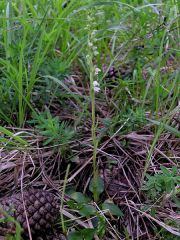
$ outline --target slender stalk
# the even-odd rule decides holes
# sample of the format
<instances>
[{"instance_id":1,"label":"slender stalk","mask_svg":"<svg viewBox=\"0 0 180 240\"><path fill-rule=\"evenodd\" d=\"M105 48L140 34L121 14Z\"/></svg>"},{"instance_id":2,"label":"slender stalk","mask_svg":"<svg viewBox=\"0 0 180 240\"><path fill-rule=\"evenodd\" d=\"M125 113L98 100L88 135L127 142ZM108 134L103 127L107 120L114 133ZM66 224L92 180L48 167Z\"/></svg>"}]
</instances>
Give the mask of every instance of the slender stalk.
<instances>
[{"instance_id":1,"label":"slender stalk","mask_svg":"<svg viewBox=\"0 0 180 240\"><path fill-rule=\"evenodd\" d=\"M96 179L97 181L98 171L96 158L97 154L97 143L96 128L96 124L95 107L95 93L93 84L94 78L94 67L91 59L90 77L90 88L91 106L91 111L92 123L91 132L92 136L93 150L93 182L95 183ZM97 201L98 199L97 191L95 191L93 192L94 196L94 200Z\"/></svg>"},{"instance_id":2,"label":"slender stalk","mask_svg":"<svg viewBox=\"0 0 180 240\"><path fill-rule=\"evenodd\" d=\"M95 103L96 105L95 97L95 93L100 91L98 80L98 72L101 71L94 63L94 59L99 53L97 50L96 41L97 43L96 34L96 30L94 14L95 13L89 12L88 17L88 22L92 23L87 25L88 32L87 47L87 56L86 56L88 68L89 69L90 87L91 110L91 117L92 121L91 132L92 137L93 153L92 159L93 161L93 178L91 184L92 189L91 189L95 201L98 201L100 192L99 189L98 169L97 162L97 151L98 141L96 133L97 126L96 113L96 108Z\"/></svg>"}]
</instances>

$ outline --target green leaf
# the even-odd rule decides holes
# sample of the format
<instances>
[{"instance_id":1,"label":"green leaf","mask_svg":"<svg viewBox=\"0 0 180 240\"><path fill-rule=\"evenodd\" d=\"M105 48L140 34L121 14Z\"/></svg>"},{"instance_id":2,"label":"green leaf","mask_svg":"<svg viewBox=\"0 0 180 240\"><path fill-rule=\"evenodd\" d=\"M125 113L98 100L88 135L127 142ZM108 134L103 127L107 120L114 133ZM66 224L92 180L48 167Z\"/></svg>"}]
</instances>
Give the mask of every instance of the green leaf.
<instances>
[{"instance_id":1,"label":"green leaf","mask_svg":"<svg viewBox=\"0 0 180 240\"><path fill-rule=\"evenodd\" d=\"M177 167L173 166L172 169L173 176L176 176L178 173L178 171Z\"/></svg>"},{"instance_id":2,"label":"green leaf","mask_svg":"<svg viewBox=\"0 0 180 240\"><path fill-rule=\"evenodd\" d=\"M83 240L83 238L81 232L77 231L73 231L75 232L70 232L68 235L68 240Z\"/></svg>"},{"instance_id":3,"label":"green leaf","mask_svg":"<svg viewBox=\"0 0 180 240\"><path fill-rule=\"evenodd\" d=\"M86 196L80 192L72 192L74 193L70 194L70 197L78 203L89 203L90 201L90 199Z\"/></svg>"},{"instance_id":4,"label":"green leaf","mask_svg":"<svg viewBox=\"0 0 180 240\"><path fill-rule=\"evenodd\" d=\"M155 217L156 216L156 212L157 212L155 208L153 208L150 210L151 216Z\"/></svg>"},{"instance_id":5,"label":"green leaf","mask_svg":"<svg viewBox=\"0 0 180 240\"><path fill-rule=\"evenodd\" d=\"M180 199L179 201L178 197L174 196L172 198L179 209L180 209Z\"/></svg>"},{"instance_id":6,"label":"green leaf","mask_svg":"<svg viewBox=\"0 0 180 240\"><path fill-rule=\"evenodd\" d=\"M108 209L111 214L115 216L122 217L123 217L123 213L118 206L113 203L104 202L102 205L102 209L105 210L107 210Z\"/></svg>"},{"instance_id":7,"label":"green leaf","mask_svg":"<svg viewBox=\"0 0 180 240\"><path fill-rule=\"evenodd\" d=\"M176 181L179 186L180 183L180 176L176 176Z\"/></svg>"},{"instance_id":8,"label":"green leaf","mask_svg":"<svg viewBox=\"0 0 180 240\"><path fill-rule=\"evenodd\" d=\"M97 196L96 198L98 199L100 194L104 191L104 183L103 179L99 176L97 176L96 179L93 178L90 183L89 188L89 189L93 194Z\"/></svg>"},{"instance_id":9,"label":"green leaf","mask_svg":"<svg viewBox=\"0 0 180 240\"><path fill-rule=\"evenodd\" d=\"M106 230L106 219L103 217L105 216L99 215L97 219L98 220L97 223L97 234L100 239L104 239L104 237Z\"/></svg>"},{"instance_id":10,"label":"green leaf","mask_svg":"<svg viewBox=\"0 0 180 240\"><path fill-rule=\"evenodd\" d=\"M27 145L29 144L25 141L23 139L12 132L1 126L0 127L0 133L2 133L10 137L11 138L12 138L23 145L29 146Z\"/></svg>"},{"instance_id":11,"label":"green leaf","mask_svg":"<svg viewBox=\"0 0 180 240\"><path fill-rule=\"evenodd\" d=\"M79 204L73 200L69 200L68 202L67 200L67 204L70 208L76 210L74 209L79 210Z\"/></svg>"},{"instance_id":12,"label":"green leaf","mask_svg":"<svg viewBox=\"0 0 180 240\"><path fill-rule=\"evenodd\" d=\"M79 212L82 216L89 217L95 214L96 213L96 209L92 206L88 204L84 204L80 210L79 211Z\"/></svg>"},{"instance_id":13,"label":"green leaf","mask_svg":"<svg viewBox=\"0 0 180 240\"><path fill-rule=\"evenodd\" d=\"M165 185L166 186L166 190L168 193L172 191L170 190L172 190L176 187L175 186L172 179L167 179Z\"/></svg>"},{"instance_id":14,"label":"green leaf","mask_svg":"<svg viewBox=\"0 0 180 240\"><path fill-rule=\"evenodd\" d=\"M82 229L81 232L82 235L85 240L92 240L96 231L96 229L92 229L88 228L90 229L86 228L88 229Z\"/></svg>"},{"instance_id":15,"label":"green leaf","mask_svg":"<svg viewBox=\"0 0 180 240\"><path fill-rule=\"evenodd\" d=\"M177 129L172 127L165 123L150 119L146 119L148 120L154 124L159 125L157 126L162 126L164 129L178 137L180 137L180 131Z\"/></svg>"},{"instance_id":16,"label":"green leaf","mask_svg":"<svg viewBox=\"0 0 180 240\"><path fill-rule=\"evenodd\" d=\"M152 176L147 173L146 172L146 177L149 179L151 179Z\"/></svg>"},{"instance_id":17,"label":"green leaf","mask_svg":"<svg viewBox=\"0 0 180 240\"><path fill-rule=\"evenodd\" d=\"M162 173L168 176L171 176L171 174L168 169L161 165L160 167L162 172L164 172Z\"/></svg>"}]
</instances>

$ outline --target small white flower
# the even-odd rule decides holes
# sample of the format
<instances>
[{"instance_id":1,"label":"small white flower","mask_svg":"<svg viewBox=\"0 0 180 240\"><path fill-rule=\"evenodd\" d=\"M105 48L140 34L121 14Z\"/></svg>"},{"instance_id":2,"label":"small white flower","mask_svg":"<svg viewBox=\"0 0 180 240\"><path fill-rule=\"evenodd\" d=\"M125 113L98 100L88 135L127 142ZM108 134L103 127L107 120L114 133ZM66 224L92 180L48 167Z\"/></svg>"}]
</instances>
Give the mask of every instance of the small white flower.
<instances>
[{"instance_id":1,"label":"small white flower","mask_svg":"<svg viewBox=\"0 0 180 240\"><path fill-rule=\"evenodd\" d=\"M97 81L93 81L93 86L95 87L99 87L99 83Z\"/></svg>"},{"instance_id":2,"label":"small white flower","mask_svg":"<svg viewBox=\"0 0 180 240\"><path fill-rule=\"evenodd\" d=\"M100 53L97 51L92 52L94 53L94 56L96 56Z\"/></svg>"},{"instance_id":3,"label":"small white flower","mask_svg":"<svg viewBox=\"0 0 180 240\"><path fill-rule=\"evenodd\" d=\"M98 87L94 87L94 91L98 93L99 91L100 93L100 88Z\"/></svg>"},{"instance_id":4,"label":"small white flower","mask_svg":"<svg viewBox=\"0 0 180 240\"><path fill-rule=\"evenodd\" d=\"M93 43L92 42L88 42L88 46L91 47L93 46Z\"/></svg>"},{"instance_id":5,"label":"small white flower","mask_svg":"<svg viewBox=\"0 0 180 240\"><path fill-rule=\"evenodd\" d=\"M98 82L97 81L93 81L93 85L94 89L95 92L99 92L100 90L100 86Z\"/></svg>"},{"instance_id":6,"label":"small white flower","mask_svg":"<svg viewBox=\"0 0 180 240\"><path fill-rule=\"evenodd\" d=\"M100 74L98 73L101 72L101 69L97 68L95 68L95 75L96 75Z\"/></svg>"},{"instance_id":7,"label":"small white flower","mask_svg":"<svg viewBox=\"0 0 180 240\"><path fill-rule=\"evenodd\" d=\"M96 35L97 31L98 30L93 30L91 34L92 37Z\"/></svg>"}]
</instances>

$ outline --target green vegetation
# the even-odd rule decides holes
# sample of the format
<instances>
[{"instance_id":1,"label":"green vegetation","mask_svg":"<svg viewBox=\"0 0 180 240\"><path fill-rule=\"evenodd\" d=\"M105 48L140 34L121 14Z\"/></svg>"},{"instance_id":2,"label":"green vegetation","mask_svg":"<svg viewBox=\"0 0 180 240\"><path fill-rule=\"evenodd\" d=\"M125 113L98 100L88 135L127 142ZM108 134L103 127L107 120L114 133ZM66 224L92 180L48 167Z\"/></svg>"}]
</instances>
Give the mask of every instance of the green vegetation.
<instances>
[{"instance_id":1,"label":"green vegetation","mask_svg":"<svg viewBox=\"0 0 180 240\"><path fill-rule=\"evenodd\" d=\"M170 171L166 168L162 166L161 167L161 171L163 171L154 175L155 176L146 175L148 179L148 180L143 188L143 190L147 191L147 193L148 197L157 199L160 197L159 194L163 194L163 193L167 194L171 193L171 195L176 195L178 192L177 186L179 186L180 182L180 176L178 176L178 169L175 167L172 168L172 171Z\"/></svg>"},{"instance_id":2,"label":"green vegetation","mask_svg":"<svg viewBox=\"0 0 180 240\"><path fill-rule=\"evenodd\" d=\"M67 214L58 222L69 240L82 239L173 239L180 236L179 227L180 204L178 199L180 194L179 189L180 182L179 159L180 154L178 143L180 134L179 130L180 54L180 4L178 0L157 1L145 0L112 0L55 0L51 1L45 0L1 0L0 5L0 188L0 196L12 191L22 189L22 184L55 189L57 194L63 189L62 205ZM26 176L24 181L19 172ZM64 173L68 167L68 176Z\"/></svg>"},{"instance_id":3,"label":"green vegetation","mask_svg":"<svg viewBox=\"0 0 180 240\"><path fill-rule=\"evenodd\" d=\"M31 123L33 123L38 130L40 134L46 138L46 139L43 144L44 145L53 144L67 144L69 140L70 141L74 134L74 133L68 126L65 122L60 123L59 119L56 117L51 117L53 116L49 113L51 112L44 112L39 114L34 115L34 117L32 121L28 121Z\"/></svg>"}]
</instances>

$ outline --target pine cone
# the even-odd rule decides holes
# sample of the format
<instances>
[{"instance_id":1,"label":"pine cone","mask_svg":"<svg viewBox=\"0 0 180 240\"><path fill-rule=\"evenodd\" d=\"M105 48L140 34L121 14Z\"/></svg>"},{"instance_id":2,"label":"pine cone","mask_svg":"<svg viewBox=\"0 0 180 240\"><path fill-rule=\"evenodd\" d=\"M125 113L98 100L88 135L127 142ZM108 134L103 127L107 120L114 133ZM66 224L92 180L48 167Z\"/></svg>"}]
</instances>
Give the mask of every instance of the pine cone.
<instances>
[{"instance_id":1,"label":"pine cone","mask_svg":"<svg viewBox=\"0 0 180 240\"><path fill-rule=\"evenodd\" d=\"M32 190L27 191L23 192L23 200L21 193L13 194L12 196L3 198L0 201L0 209L1 209L11 216L18 222L19 222L23 230L23 234L27 236L28 234L28 227L26 219L26 213L27 216L32 235L38 235L45 232L50 229L57 218L59 210L58 203L53 194L47 191L41 190ZM14 233L15 231L15 226L12 222L8 222L4 221L4 223L0 222L0 233ZM6 218L3 212L0 212L0 220L6 220ZM3 231L4 228L4 232Z\"/></svg>"}]
</instances>

